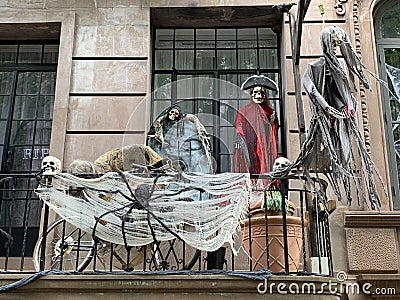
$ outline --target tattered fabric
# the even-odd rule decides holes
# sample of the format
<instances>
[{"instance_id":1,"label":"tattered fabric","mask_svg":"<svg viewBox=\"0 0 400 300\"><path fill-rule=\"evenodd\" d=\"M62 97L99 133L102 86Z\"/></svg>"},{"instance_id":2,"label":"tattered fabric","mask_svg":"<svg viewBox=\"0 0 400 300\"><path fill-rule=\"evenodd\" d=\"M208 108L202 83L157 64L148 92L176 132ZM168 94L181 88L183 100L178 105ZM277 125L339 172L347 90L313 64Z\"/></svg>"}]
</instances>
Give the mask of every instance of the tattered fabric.
<instances>
[{"instance_id":1,"label":"tattered fabric","mask_svg":"<svg viewBox=\"0 0 400 300\"><path fill-rule=\"evenodd\" d=\"M235 145L234 160L234 171L239 172L257 174L262 174L270 172L277 155L277 131L275 111L264 102L260 104L251 102L239 110L235 123L237 136Z\"/></svg>"}]
</instances>

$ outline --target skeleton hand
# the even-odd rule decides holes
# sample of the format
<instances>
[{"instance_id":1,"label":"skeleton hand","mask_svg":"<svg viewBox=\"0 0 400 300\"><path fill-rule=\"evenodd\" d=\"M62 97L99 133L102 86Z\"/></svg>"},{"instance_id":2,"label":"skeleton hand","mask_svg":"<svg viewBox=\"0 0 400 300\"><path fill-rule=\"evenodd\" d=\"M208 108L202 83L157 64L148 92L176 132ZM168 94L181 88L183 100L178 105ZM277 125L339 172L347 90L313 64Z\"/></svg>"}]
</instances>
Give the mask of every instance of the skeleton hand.
<instances>
[{"instance_id":1,"label":"skeleton hand","mask_svg":"<svg viewBox=\"0 0 400 300\"><path fill-rule=\"evenodd\" d=\"M325 111L330 115L336 118L343 119L348 117L346 115L345 112L341 111L338 110L333 107L329 106L327 107L326 107Z\"/></svg>"},{"instance_id":2,"label":"skeleton hand","mask_svg":"<svg viewBox=\"0 0 400 300\"><path fill-rule=\"evenodd\" d=\"M270 121L272 124L275 120L276 116L276 112L274 110L270 117Z\"/></svg>"}]
</instances>

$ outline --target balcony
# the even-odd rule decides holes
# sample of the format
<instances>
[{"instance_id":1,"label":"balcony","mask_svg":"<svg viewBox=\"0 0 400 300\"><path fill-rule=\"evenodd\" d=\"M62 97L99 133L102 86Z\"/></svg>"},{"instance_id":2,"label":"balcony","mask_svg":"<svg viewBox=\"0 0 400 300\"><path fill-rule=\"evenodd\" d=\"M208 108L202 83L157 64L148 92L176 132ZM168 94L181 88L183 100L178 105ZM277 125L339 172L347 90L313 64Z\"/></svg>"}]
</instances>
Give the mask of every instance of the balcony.
<instances>
[{"instance_id":1,"label":"balcony","mask_svg":"<svg viewBox=\"0 0 400 300\"><path fill-rule=\"evenodd\" d=\"M76 221L69 211L77 208L77 215L88 207L79 209L80 205L85 205L94 197L91 191L95 191L100 198L95 206L104 207L118 198L110 188L102 189L93 185L99 178L73 177L62 173L54 176L42 176L37 192L41 200L29 188L19 189L17 185L20 175L7 174L1 182L1 214L7 216L8 224L2 224L4 246L0 259L0 283L7 299L18 299L28 294L30 300L44 297L57 298L64 293L73 299L89 298L94 291L103 295L103 299L128 298L130 294L145 295L149 299L169 299L174 296L183 298L192 297L211 298L228 297L239 298L248 297L263 298L265 294L274 299L279 299L284 294L292 298L339 299L341 295L341 282L333 278L333 269L328 218L330 209L326 196L326 184L322 179L294 177L271 178L265 175L252 176L244 175L222 178L226 189L222 192L217 185L223 175L214 175L210 180L199 183L199 179L176 177L165 179L158 177L157 182L152 178L144 178L145 182L153 180L153 193L148 195L147 202L140 200L138 185L124 198L131 204L115 206L113 217L119 216L119 230L110 234L103 229L111 226L112 218L98 210L93 218L88 218L91 230L86 229L85 221ZM164 195L179 202L179 207L193 207L192 212L186 210L187 215L195 216L196 209L207 203L203 208L215 213L213 227L195 226L188 221L183 225L182 216L171 217L171 211L164 206ZM30 209L43 201L47 203L41 209L40 229L32 244L33 238L28 235L34 222ZM285 201L278 202L280 214L260 207L274 205L268 202L272 194ZM256 180L267 180L274 183L267 189L249 188ZM188 237L198 237L198 231L207 229L212 234L203 240ZM128 174L120 183L119 189L127 188L133 177ZM131 238L142 228L148 229L140 235L144 242L136 243ZM24 201L23 210L18 210L11 204L20 199ZM238 216L233 230L228 226L233 219L223 219L227 216ZM22 229L15 226L17 216L24 216ZM236 214L242 204L252 210L245 209L245 215ZM157 203L161 199L163 204L152 206L151 202ZM168 218L162 218L163 213L170 214ZM22 247L13 245L15 239ZM234 184L226 185L233 177ZM140 223L142 227L133 227ZM295 225L290 227L293 220Z\"/></svg>"}]
</instances>

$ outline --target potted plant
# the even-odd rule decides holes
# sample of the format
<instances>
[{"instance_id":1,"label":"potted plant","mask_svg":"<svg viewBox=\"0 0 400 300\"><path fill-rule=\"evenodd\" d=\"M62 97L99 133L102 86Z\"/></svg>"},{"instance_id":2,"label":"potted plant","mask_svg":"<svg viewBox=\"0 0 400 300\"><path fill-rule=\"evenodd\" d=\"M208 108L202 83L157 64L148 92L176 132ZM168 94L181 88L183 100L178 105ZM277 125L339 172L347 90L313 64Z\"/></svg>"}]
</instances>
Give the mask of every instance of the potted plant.
<instances>
[{"instance_id":1,"label":"potted plant","mask_svg":"<svg viewBox=\"0 0 400 300\"><path fill-rule=\"evenodd\" d=\"M268 251L269 257L269 268L271 272L285 272L284 232L283 227L282 200L282 196L280 191L267 191L265 199L257 202L250 206L249 214L249 218L245 219L241 224L243 245L251 260L253 271L268 267L266 254ZM289 272L295 272L299 269L302 245L303 241L302 230L302 221L300 217L293 216L296 208L293 202L285 198L286 221L288 253ZM266 243L267 229L268 227L268 248Z\"/></svg>"}]
</instances>

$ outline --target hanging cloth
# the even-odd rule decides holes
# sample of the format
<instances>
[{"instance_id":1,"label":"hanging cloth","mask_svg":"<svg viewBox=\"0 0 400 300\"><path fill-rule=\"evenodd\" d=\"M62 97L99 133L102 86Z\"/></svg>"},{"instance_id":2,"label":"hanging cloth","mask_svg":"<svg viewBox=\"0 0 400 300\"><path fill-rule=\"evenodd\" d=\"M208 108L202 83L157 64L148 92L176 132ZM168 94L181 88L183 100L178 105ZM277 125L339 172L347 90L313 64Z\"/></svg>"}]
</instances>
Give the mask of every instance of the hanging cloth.
<instances>
[{"instance_id":1,"label":"hanging cloth","mask_svg":"<svg viewBox=\"0 0 400 300\"><path fill-rule=\"evenodd\" d=\"M234 171L240 173L263 174L271 171L274 162L277 157L277 122L274 109L270 107L265 102L258 104L251 102L239 110L235 121L236 135L234 158Z\"/></svg>"}]
</instances>

